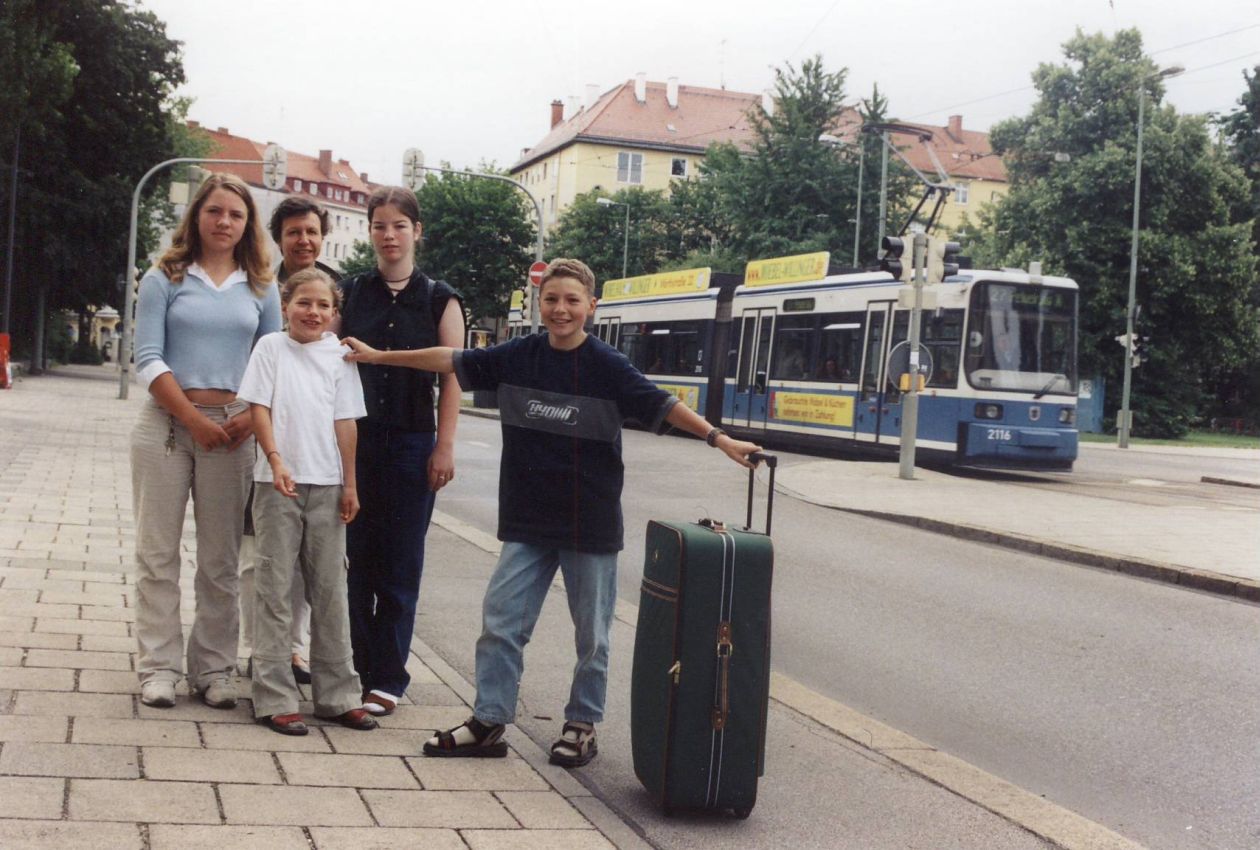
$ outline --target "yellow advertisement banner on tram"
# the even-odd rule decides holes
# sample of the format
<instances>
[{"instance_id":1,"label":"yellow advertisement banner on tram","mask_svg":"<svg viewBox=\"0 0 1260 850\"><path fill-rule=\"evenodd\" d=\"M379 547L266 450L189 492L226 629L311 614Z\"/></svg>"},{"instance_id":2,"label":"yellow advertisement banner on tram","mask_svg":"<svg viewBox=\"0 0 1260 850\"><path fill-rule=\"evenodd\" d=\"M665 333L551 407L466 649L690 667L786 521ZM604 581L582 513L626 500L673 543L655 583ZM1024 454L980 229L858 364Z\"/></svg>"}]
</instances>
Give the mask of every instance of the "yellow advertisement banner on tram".
<instances>
[{"instance_id":1,"label":"yellow advertisement banner on tram","mask_svg":"<svg viewBox=\"0 0 1260 850\"><path fill-rule=\"evenodd\" d=\"M854 400L852 396L777 391L772 393L771 404L771 419L841 427L852 427L854 419Z\"/></svg>"},{"instance_id":2,"label":"yellow advertisement banner on tram","mask_svg":"<svg viewBox=\"0 0 1260 850\"><path fill-rule=\"evenodd\" d=\"M696 386L656 383L659 388L677 397L684 403L693 410L699 410L699 387Z\"/></svg>"},{"instance_id":3,"label":"yellow advertisement banner on tram","mask_svg":"<svg viewBox=\"0 0 1260 850\"><path fill-rule=\"evenodd\" d=\"M698 293L706 291L710 287L711 268L701 268L660 273L635 277L610 280L605 283L602 290L601 301L608 301Z\"/></svg>"},{"instance_id":4,"label":"yellow advertisement banner on tram","mask_svg":"<svg viewBox=\"0 0 1260 850\"><path fill-rule=\"evenodd\" d=\"M820 280L826 276L829 266L830 252L822 252L752 261L747 264L744 285L748 287L768 286Z\"/></svg>"}]
</instances>

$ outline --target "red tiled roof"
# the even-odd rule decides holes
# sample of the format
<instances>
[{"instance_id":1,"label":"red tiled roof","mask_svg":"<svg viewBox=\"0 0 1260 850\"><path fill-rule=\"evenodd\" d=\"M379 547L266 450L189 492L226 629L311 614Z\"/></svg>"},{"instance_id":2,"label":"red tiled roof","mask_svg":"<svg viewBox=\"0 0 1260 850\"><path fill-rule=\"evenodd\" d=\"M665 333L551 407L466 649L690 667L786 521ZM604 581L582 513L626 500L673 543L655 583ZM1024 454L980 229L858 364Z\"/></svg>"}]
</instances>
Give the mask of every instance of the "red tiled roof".
<instances>
[{"instance_id":1,"label":"red tiled roof","mask_svg":"<svg viewBox=\"0 0 1260 850\"><path fill-rule=\"evenodd\" d=\"M745 113L751 108L760 108L761 95L684 85L678 85L678 107L669 107L665 83L647 82L645 100L642 104L635 99L635 80L628 80L604 93L594 104L555 126L540 142L524 153L510 171L516 171L570 144L583 141L602 142L689 152L703 152L711 142L731 142L746 148L754 137Z\"/></svg>"},{"instance_id":2,"label":"red tiled roof","mask_svg":"<svg viewBox=\"0 0 1260 850\"><path fill-rule=\"evenodd\" d=\"M376 184L364 181L351 165L345 160L332 160L327 174L321 171L319 158L289 150L287 154L287 178L301 180L305 183L325 183L370 195ZM261 159L267 144L230 134L225 129L212 130L190 121L190 126L207 134L212 144L210 156L215 159ZM262 165L233 165L225 164L215 169L236 174L248 183L262 187Z\"/></svg>"},{"instance_id":3,"label":"red tiled roof","mask_svg":"<svg viewBox=\"0 0 1260 850\"><path fill-rule=\"evenodd\" d=\"M907 133L891 133L891 139L910 163L935 182L938 173L925 146L931 145L943 169L952 177L1007 182L1008 178L1004 163L993 151L987 133L963 129L961 116L955 116L958 120L944 127L908 122L899 122L911 127L921 128L932 133L932 140L922 143L917 136ZM835 131L842 138L851 139L860 127L861 119L854 113L841 119Z\"/></svg>"}]
</instances>

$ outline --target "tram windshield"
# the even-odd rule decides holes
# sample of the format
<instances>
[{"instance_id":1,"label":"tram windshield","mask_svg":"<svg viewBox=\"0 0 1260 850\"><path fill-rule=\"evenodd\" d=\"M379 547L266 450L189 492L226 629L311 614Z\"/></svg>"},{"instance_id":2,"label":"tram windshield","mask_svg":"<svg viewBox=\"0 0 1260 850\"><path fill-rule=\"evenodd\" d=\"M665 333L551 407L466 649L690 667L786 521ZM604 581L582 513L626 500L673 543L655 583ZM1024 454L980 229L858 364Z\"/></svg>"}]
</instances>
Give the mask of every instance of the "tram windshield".
<instances>
[{"instance_id":1,"label":"tram windshield","mask_svg":"<svg viewBox=\"0 0 1260 850\"><path fill-rule=\"evenodd\" d=\"M1076 292L1068 289L1023 284L979 283L972 290L965 363L968 381L974 388L1010 391L1026 391L1041 395L1048 393L1075 393L1077 388L1076 351Z\"/></svg>"}]
</instances>

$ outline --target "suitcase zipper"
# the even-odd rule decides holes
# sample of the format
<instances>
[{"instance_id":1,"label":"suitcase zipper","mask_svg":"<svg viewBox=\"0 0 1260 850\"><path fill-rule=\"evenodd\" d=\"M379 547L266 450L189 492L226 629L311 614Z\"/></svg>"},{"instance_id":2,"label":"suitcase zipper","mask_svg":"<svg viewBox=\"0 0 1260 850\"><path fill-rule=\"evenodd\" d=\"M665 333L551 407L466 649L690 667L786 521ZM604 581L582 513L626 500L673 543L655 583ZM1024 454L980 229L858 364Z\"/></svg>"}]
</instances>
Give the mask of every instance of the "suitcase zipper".
<instances>
[{"instance_id":1,"label":"suitcase zipper","mask_svg":"<svg viewBox=\"0 0 1260 850\"><path fill-rule=\"evenodd\" d=\"M676 686L679 684L679 680L681 667L681 660L676 660L673 665L669 668L668 673L672 679L672 683Z\"/></svg>"}]
</instances>

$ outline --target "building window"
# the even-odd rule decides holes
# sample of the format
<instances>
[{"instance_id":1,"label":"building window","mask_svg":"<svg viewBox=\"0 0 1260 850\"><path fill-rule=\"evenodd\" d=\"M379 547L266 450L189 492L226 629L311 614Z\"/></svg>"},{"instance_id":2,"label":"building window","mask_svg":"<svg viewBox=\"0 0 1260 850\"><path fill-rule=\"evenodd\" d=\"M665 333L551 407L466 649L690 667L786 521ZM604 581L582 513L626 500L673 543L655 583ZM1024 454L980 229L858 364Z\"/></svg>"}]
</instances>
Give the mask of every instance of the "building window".
<instances>
[{"instance_id":1,"label":"building window","mask_svg":"<svg viewBox=\"0 0 1260 850\"><path fill-rule=\"evenodd\" d=\"M688 174L688 159L681 157L676 157L671 159L671 177L682 178L686 178Z\"/></svg>"},{"instance_id":2,"label":"building window","mask_svg":"<svg viewBox=\"0 0 1260 850\"><path fill-rule=\"evenodd\" d=\"M544 181L547 176L547 167L548 163L544 162L542 168L542 172L541 177Z\"/></svg>"},{"instance_id":3,"label":"building window","mask_svg":"<svg viewBox=\"0 0 1260 850\"><path fill-rule=\"evenodd\" d=\"M618 164L617 179L618 183L643 184L642 175L643 157L642 153L618 152Z\"/></svg>"},{"instance_id":4,"label":"building window","mask_svg":"<svg viewBox=\"0 0 1260 850\"><path fill-rule=\"evenodd\" d=\"M301 192L303 187L301 180L294 180L294 184L293 187L295 192Z\"/></svg>"},{"instance_id":5,"label":"building window","mask_svg":"<svg viewBox=\"0 0 1260 850\"><path fill-rule=\"evenodd\" d=\"M965 205L968 203L969 193L969 184L964 183L960 183L956 185L954 194L956 203L960 205Z\"/></svg>"}]
</instances>

